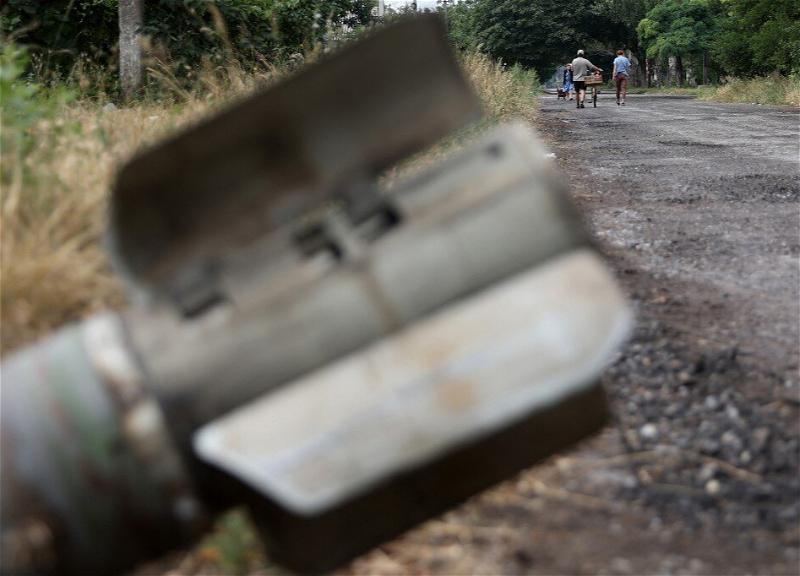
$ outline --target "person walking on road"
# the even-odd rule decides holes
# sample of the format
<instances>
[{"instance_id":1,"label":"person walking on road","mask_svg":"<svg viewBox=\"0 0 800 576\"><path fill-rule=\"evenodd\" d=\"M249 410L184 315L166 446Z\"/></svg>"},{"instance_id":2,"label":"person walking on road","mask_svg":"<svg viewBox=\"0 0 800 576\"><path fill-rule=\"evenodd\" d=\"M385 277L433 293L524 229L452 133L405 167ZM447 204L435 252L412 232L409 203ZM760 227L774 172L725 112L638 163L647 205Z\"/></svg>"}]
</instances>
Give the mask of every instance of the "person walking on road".
<instances>
[{"instance_id":1,"label":"person walking on road","mask_svg":"<svg viewBox=\"0 0 800 576\"><path fill-rule=\"evenodd\" d=\"M613 76L616 87L616 97L617 105L625 106L625 101L627 90L627 84L629 76L629 71L631 64L628 58L625 57L622 49L617 51L617 56L614 61Z\"/></svg>"},{"instance_id":2,"label":"person walking on road","mask_svg":"<svg viewBox=\"0 0 800 576\"><path fill-rule=\"evenodd\" d=\"M564 75L563 92L568 95L569 100L574 100L574 88L573 79L572 64L568 63L565 68Z\"/></svg>"},{"instance_id":3,"label":"person walking on road","mask_svg":"<svg viewBox=\"0 0 800 576\"><path fill-rule=\"evenodd\" d=\"M584 103L586 92L585 78L590 69L591 70L602 72L602 69L592 64L589 60L584 57L584 50L578 50L577 57L572 61L573 81L576 93L576 108L585 108Z\"/></svg>"}]
</instances>

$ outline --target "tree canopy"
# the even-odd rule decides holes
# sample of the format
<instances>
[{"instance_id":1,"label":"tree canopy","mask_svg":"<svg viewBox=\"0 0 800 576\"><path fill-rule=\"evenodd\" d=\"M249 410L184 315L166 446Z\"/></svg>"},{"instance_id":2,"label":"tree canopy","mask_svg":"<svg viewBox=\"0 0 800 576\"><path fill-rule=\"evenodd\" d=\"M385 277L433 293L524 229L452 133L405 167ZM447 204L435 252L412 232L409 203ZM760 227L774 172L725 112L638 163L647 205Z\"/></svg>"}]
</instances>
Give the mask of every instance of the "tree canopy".
<instances>
[{"instance_id":1,"label":"tree canopy","mask_svg":"<svg viewBox=\"0 0 800 576\"><path fill-rule=\"evenodd\" d=\"M577 48L585 48L590 58L602 67L617 48L629 49L641 64L647 57L663 71L670 57L678 61L678 81L683 77L681 62L686 61L694 74L707 64L717 78L727 74L742 76L800 73L800 0L466 0L449 6L447 13L452 41L460 49L479 50L506 63L535 69L546 79L558 65L572 59ZM232 54L243 63L273 59L283 54L308 50L324 38L330 25L352 28L371 22L370 10L377 0L145 0L145 19L142 32L179 70L187 70L203 60ZM80 56L102 65L114 61L119 34L117 11L119 0L6 0L1 12L3 36L29 46L35 64L45 72L66 73Z\"/></svg>"},{"instance_id":2,"label":"tree canopy","mask_svg":"<svg viewBox=\"0 0 800 576\"><path fill-rule=\"evenodd\" d=\"M775 71L781 73L800 72L800 2L796 0L728 0L725 4L727 11L721 22L722 34L711 44L715 56L730 73L741 76L763 75Z\"/></svg>"},{"instance_id":3,"label":"tree canopy","mask_svg":"<svg viewBox=\"0 0 800 576\"><path fill-rule=\"evenodd\" d=\"M175 63L197 64L200 60L232 49L240 60L248 61L257 55L270 56L281 50L288 52L309 49L326 34L327 23L352 27L369 22L374 0L145 0L143 33ZM33 55L42 54L50 67L67 71L79 56L100 63L106 63L114 53L119 35L118 14L118 0L7 0L1 12L3 35L29 46ZM216 15L220 16L225 28L220 28Z\"/></svg>"},{"instance_id":4,"label":"tree canopy","mask_svg":"<svg viewBox=\"0 0 800 576\"><path fill-rule=\"evenodd\" d=\"M637 27L640 39L645 48L648 56L664 58L672 56L688 56L700 53L707 49L715 29L715 21L710 0L662 0L651 9Z\"/></svg>"},{"instance_id":5,"label":"tree canopy","mask_svg":"<svg viewBox=\"0 0 800 576\"><path fill-rule=\"evenodd\" d=\"M496 58L537 69L541 77L548 77L557 64L573 57L576 47L585 47L588 52L608 54L619 48L627 48L642 61L646 56L665 65L668 58L676 58L679 67L678 80L682 77L680 62L689 61L695 71L706 64L715 70L715 76L726 74L744 75L765 74L775 71L785 74L800 71L800 2L796 0L595 0L591 2L571 0L471 0L453 10L452 36L459 47L477 47Z\"/></svg>"},{"instance_id":6,"label":"tree canopy","mask_svg":"<svg viewBox=\"0 0 800 576\"><path fill-rule=\"evenodd\" d=\"M556 65L573 59L577 49L584 48L591 52L592 48L625 34L618 23L612 20L605 9L603 1L589 2L581 0L474 0L458 14L453 28L456 42L460 46L469 45L476 47L509 64L517 64L536 69L542 77L548 77Z\"/></svg>"}]
</instances>

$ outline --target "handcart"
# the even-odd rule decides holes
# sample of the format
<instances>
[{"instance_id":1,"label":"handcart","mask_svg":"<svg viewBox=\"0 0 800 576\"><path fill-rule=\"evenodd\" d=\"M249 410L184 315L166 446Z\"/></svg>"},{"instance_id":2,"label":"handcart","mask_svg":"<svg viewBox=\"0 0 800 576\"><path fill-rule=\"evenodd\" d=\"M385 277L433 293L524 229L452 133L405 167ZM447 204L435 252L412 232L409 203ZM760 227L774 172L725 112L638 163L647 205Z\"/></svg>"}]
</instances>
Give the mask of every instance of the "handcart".
<instances>
[{"instance_id":1,"label":"handcart","mask_svg":"<svg viewBox=\"0 0 800 576\"><path fill-rule=\"evenodd\" d=\"M593 104L593 108L597 106L597 101L598 87L603 84L602 76L599 72L595 72L586 74L584 79L587 92L591 87L591 99Z\"/></svg>"}]
</instances>

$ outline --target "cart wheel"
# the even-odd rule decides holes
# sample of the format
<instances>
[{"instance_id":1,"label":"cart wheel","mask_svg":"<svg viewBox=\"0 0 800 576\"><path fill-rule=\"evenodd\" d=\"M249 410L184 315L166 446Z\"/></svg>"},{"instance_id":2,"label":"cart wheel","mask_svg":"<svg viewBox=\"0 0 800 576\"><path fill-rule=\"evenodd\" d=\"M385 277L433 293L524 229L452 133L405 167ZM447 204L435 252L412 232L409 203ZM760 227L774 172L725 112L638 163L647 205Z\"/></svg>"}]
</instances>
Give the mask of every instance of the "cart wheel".
<instances>
[{"instance_id":1,"label":"cart wheel","mask_svg":"<svg viewBox=\"0 0 800 576\"><path fill-rule=\"evenodd\" d=\"M596 88L593 88L592 92L593 100L593 107L595 107L596 109L597 103L597 92Z\"/></svg>"}]
</instances>

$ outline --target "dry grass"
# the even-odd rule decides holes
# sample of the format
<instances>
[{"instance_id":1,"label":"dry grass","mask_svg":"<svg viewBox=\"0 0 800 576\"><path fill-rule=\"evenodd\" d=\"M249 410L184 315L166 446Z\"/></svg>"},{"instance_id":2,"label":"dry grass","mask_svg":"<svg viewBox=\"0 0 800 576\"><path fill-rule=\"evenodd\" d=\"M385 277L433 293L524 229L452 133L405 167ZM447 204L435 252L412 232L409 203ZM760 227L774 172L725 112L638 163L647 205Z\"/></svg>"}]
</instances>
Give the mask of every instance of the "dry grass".
<instances>
[{"instance_id":1,"label":"dry grass","mask_svg":"<svg viewBox=\"0 0 800 576\"><path fill-rule=\"evenodd\" d=\"M246 74L233 63L223 68L207 68L198 72L196 90L191 93L174 81L167 66L154 67L150 73L160 88L161 100L151 99L105 112L100 101L83 98L69 105L42 101L42 105L58 107L48 120L39 120L29 126L3 128L21 130L32 145L25 152L14 146L4 146L1 199L2 221L2 245L0 249L0 272L2 280L2 352L6 352L43 336L56 327L103 309L123 305L124 295L112 272L100 241L106 223L105 206L116 169L142 147L209 115L223 103L243 95L281 75L281 70L266 67L261 74ZM482 97L489 119L504 119L516 116L531 119L534 110L536 78L517 69L506 72L482 55L465 56L464 69Z\"/></svg>"},{"instance_id":2,"label":"dry grass","mask_svg":"<svg viewBox=\"0 0 800 576\"><path fill-rule=\"evenodd\" d=\"M712 91L700 95L700 99L726 102L783 105L800 106L800 76L795 75L788 77L773 76L750 79L741 79L733 78L727 79L725 83Z\"/></svg>"},{"instance_id":3,"label":"dry grass","mask_svg":"<svg viewBox=\"0 0 800 576\"><path fill-rule=\"evenodd\" d=\"M719 86L668 87L658 88L642 88L636 87L629 89L628 93L633 94L695 96L700 100L733 103L743 103L800 106L800 75L787 77L773 76L748 79L728 78Z\"/></svg>"},{"instance_id":4,"label":"dry grass","mask_svg":"<svg viewBox=\"0 0 800 576\"><path fill-rule=\"evenodd\" d=\"M476 90L483 104L487 117L492 120L498 121L516 118L532 121L536 111L536 97L539 92L539 81L535 72L513 67L507 69L483 54L475 52L466 54L462 58L462 65L466 75Z\"/></svg>"},{"instance_id":5,"label":"dry grass","mask_svg":"<svg viewBox=\"0 0 800 576\"><path fill-rule=\"evenodd\" d=\"M538 104L537 97L541 91L539 81L535 72L513 67L509 69L481 53L474 52L461 54L461 65L464 73L480 98L485 115L484 119L475 125L460 131L431 148L413 156L386 172L382 185L389 187L398 179L419 171L440 161L454 150L472 140L480 133L499 122L515 119L532 122L536 114Z\"/></svg>"},{"instance_id":6,"label":"dry grass","mask_svg":"<svg viewBox=\"0 0 800 576\"><path fill-rule=\"evenodd\" d=\"M117 169L140 148L206 116L227 99L241 95L264 81L266 76L246 78L217 71L201 76L203 89L192 95L184 91L160 102L153 100L109 111L103 110L102 102L86 99L68 105L41 97L41 105L55 108L47 118L37 120L31 125L3 125L5 131L17 130L21 145L11 137L3 150L0 208L2 216L0 263L2 322L1 341L3 353L41 337L56 327L103 309L124 304L123 293L110 268L101 240L106 224L107 196ZM167 83L164 92L170 93L171 87Z\"/></svg>"},{"instance_id":7,"label":"dry grass","mask_svg":"<svg viewBox=\"0 0 800 576\"><path fill-rule=\"evenodd\" d=\"M113 170L112 152L102 146L98 138L61 137L56 143L47 133L52 122L42 121L32 128L30 136L36 140L35 147L15 167L2 189L2 244L0 251L2 270L2 347L4 351L43 335L54 327L72 319L108 306L119 305L122 300L119 289L109 273L105 257L98 242L104 226L105 191ZM105 119L98 118L98 126L105 124ZM63 111L70 120L73 113ZM99 128L91 126L90 133Z\"/></svg>"}]
</instances>

